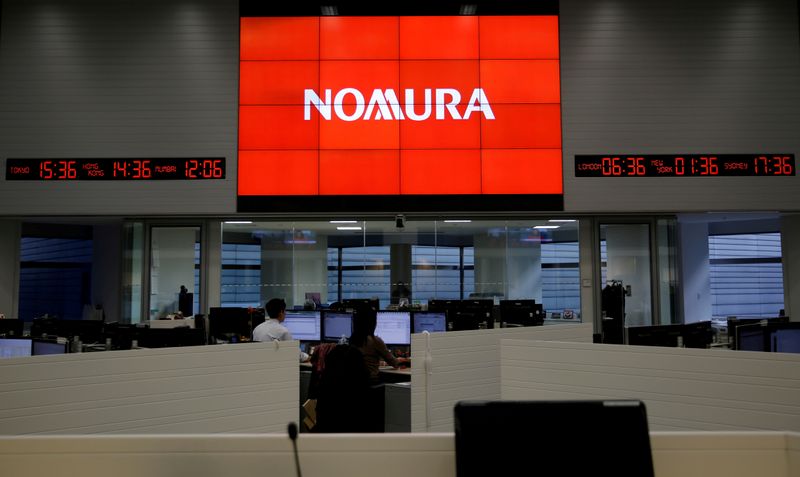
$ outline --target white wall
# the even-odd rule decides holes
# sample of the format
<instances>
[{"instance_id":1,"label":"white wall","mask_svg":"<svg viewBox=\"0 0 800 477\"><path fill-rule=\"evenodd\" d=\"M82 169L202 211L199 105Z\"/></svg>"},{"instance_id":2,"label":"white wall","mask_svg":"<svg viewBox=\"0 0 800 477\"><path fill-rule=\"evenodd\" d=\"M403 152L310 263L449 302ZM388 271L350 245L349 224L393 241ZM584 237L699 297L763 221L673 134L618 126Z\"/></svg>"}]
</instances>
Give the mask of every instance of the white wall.
<instances>
[{"instance_id":1,"label":"white wall","mask_svg":"<svg viewBox=\"0 0 800 477\"><path fill-rule=\"evenodd\" d=\"M288 341L276 345L262 343L134 350L39 356L0 360L0 435L71 434L139 434L284 432L288 422L298 420L299 375L297 361L298 341Z\"/></svg>"}]
</instances>

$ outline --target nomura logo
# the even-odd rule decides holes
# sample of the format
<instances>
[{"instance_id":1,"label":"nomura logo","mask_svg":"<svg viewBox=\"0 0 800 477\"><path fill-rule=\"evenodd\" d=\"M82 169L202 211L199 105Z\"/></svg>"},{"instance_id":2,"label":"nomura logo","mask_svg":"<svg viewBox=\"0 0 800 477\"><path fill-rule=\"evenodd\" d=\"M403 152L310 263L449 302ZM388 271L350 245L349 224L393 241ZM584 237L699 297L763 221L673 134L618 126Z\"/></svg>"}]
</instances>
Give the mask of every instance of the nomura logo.
<instances>
[{"instance_id":1,"label":"nomura logo","mask_svg":"<svg viewBox=\"0 0 800 477\"><path fill-rule=\"evenodd\" d=\"M404 103L401 104L394 89L373 89L368 101L362 92L355 88L343 88L334 95L331 89L324 89L324 100L312 89L304 89L304 118L307 122L312 118L312 105L324 120L331 120L333 114L343 121L372 120L400 120L425 121L434 116L435 120L444 120L448 117L454 120L468 120L473 113L482 113L487 121L496 119L483 88L475 88L460 112L458 107L461 102L462 95L457 89L449 88L425 89L420 99L414 89L404 89Z\"/></svg>"}]
</instances>

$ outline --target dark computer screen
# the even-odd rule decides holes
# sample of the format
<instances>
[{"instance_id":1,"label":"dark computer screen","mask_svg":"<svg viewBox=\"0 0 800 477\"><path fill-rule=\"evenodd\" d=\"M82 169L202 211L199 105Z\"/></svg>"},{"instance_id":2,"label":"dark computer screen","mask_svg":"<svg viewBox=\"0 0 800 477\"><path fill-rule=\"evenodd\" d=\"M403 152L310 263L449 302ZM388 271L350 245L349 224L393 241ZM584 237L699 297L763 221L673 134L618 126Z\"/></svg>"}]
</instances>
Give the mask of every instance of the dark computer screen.
<instances>
[{"instance_id":1,"label":"dark computer screen","mask_svg":"<svg viewBox=\"0 0 800 477\"><path fill-rule=\"evenodd\" d=\"M343 338L349 338L352 333L352 313L338 312L323 312L323 325L322 329L323 333L323 341L336 342Z\"/></svg>"},{"instance_id":2,"label":"dark computer screen","mask_svg":"<svg viewBox=\"0 0 800 477\"><path fill-rule=\"evenodd\" d=\"M770 347L770 351L774 352L789 353L800 353L800 323L796 322L788 322L784 323L769 323L768 328Z\"/></svg>"},{"instance_id":3,"label":"dark computer screen","mask_svg":"<svg viewBox=\"0 0 800 477\"><path fill-rule=\"evenodd\" d=\"M420 333L423 331L427 331L431 333L436 332L446 332L446 312L414 312L412 321L413 327L412 329L413 333Z\"/></svg>"},{"instance_id":4,"label":"dark computer screen","mask_svg":"<svg viewBox=\"0 0 800 477\"><path fill-rule=\"evenodd\" d=\"M732 349L740 349L736 341L737 331L737 327L742 326L756 324L779 323L786 323L789 321L789 317L782 316L784 317L760 318L743 318L729 317L727 320L727 333L729 344Z\"/></svg>"},{"instance_id":5,"label":"dark computer screen","mask_svg":"<svg viewBox=\"0 0 800 477\"><path fill-rule=\"evenodd\" d=\"M735 328L736 334L736 349L748 351L769 351L769 340L766 326L761 324L749 324L747 325L740 325Z\"/></svg>"},{"instance_id":6,"label":"dark computer screen","mask_svg":"<svg viewBox=\"0 0 800 477\"><path fill-rule=\"evenodd\" d=\"M681 325L681 334L683 341L683 345L688 348L709 348L713 340L713 329L711 321L702 321L700 322L690 323Z\"/></svg>"},{"instance_id":7,"label":"dark computer screen","mask_svg":"<svg viewBox=\"0 0 800 477\"><path fill-rule=\"evenodd\" d=\"M21 337L23 334L24 324L22 320L16 319L0 319L0 336L11 337Z\"/></svg>"},{"instance_id":8,"label":"dark computer screen","mask_svg":"<svg viewBox=\"0 0 800 477\"><path fill-rule=\"evenodd\" d=\"M652 477L654 473L646 413L644 404L638 401L487 401L483 402L458 402L454 410L455 418L454 422L457 477L536 475L580 476L597 475L621 477ZM580 446L580 458L575 457L577 443L588 443ZM535 471L539 469L551 469L551 472Z\"/></svg>"},{"instance_id":9,"label":"dark computer screen","mask_svg":"<svg viewBox=\"0 0 800 477\"><path fill-rule=\"evenodd\" d=\"M32 343L31 339L0 338L0 359L8 358L27 357L31 356L32 350Z\"/></svg>"},{"instance_id":10,"label":"dark computer screen","mask_svg":"<svg viewBox=\"0 0 800 477\"><path fill-rule=\"evenodd\" d=\"M64 354L68 352L68 342L60 343L49 340L34 339L32 346L32 355L41 355Z\"/></svg>"},{"instance_id":11,"label":"dark computer screen","mask_svg":"<svg viewBox=\"0 0 800 477\"><path fill-rule=\"evenodd\" d=\"M380 307L380 303L379 299L373 298L352 298L350 299L342 299L342 305L347 309L354 309L358 308L362 306L368 306L377 311Z\"/></svg>"},{"instance_id":12,"label":"dark computer screen","mask_svg":"<svg viewBox=\"0 0 800 477\"><path fill-rule=\"evenodd\" d=\"M778 329L773 332L772 337L773 352L792 353L800 353L800 329Z\"/></svg>"},{"instance_id":13,"label":"dark computer screen","mask_svg":"<svg viewBox=\"0 0 800 477\"><path fill-rule=\"evenodd\" d=\"M411 323L410 312L406 311L378 311L377 316L377 326L374 334L382 339L387 345L410 345Z\"/></svg>"},{"instance_id":14,"label":"dark computer screen","mask_svg":"<svg viewBox=\"0 0 800 477\"><path fill-rule=\"evenodd\" d=\"M84 343L100 342L104 340L104 336L103 332L104 322L97 320L41 319L34 319L31 328L31 336L36 337L40 337L44 335L64 337L70 339L77 336Z\"/></svg>"},{"instance_id":15,"label":"dark computer screen","mask_svg":"<svg viewBox=\"0 0 800 477\"><path fill-rule=\"evenodd\" d=\"M187 327L166 328L142 328L138 334L138 343L140 347L147 348L162 348L173 347L196 346L205 345L205 332L201 329L191 328Z\"/></svg>"},{"instance_id":16,"label":"dark computer screen","mask_svg":"<svg viewBox=\"0 0 800 477\"><path fill-rule=\"evenodd\" d=\"M452 319L452 329L457 331L460 330L472 330L484 328L494 328L494 321L492 317L492 312L494 305L493 299L472 299L470 300L461 300L458 310L454 319Z\"/></svg>"},{"instance_id":17,"label":"dark computer screen","mask_svg":"<svg viewBox=\"0 0 800 477\"><path fill-rule=\"evenodd\" d=\"M535 326L542 325L544 321L543 315L538 311L535 300L531 299L524 300L500 300L500 310L501 322L508 324L523 326Z\"/></svg>"},{"instance_id":18,"label":"dark computer screen","mask_svg":"<svg viewBox=\"0 0 800 477\"><path fill-rule=\"evenodd\" d=\"M321 341L321 317L319 311L288 311L287 309L283 325L290 331L293 339L304 341Z\"/></svg>"},{"instance_id":19,"label":"dark computer screen","mask_svg":"<svg viewBox=\"0 0 800 477\"><path fill-rule=\"evenodd\" d=\"M678 347L681 337L681 325L654 325L652 326L641 326L629 327L625 329L627 336L627 345L649 346Z\"/></svg>"},{"instance_id":20,"label":"dark computer screen","mask_svg":"<svg viewBox=\"0 0 800 477\"><path fill-rule=\"evenodd\" d=\"M456 311L460 305L460 300L451 300L435 299L431 299L428 303L428 311L445 312L449 310Z\"/></svg>"},{"instance_id":21,"label":"dark computer screen","mask_svg":"<svg viewBox=\"0 0 800 477\"><path fill-rule=\"evenodd\" d=\"M243 337L249 340L252 336L252 330L256 326L258 321L263 322L263 310L240 307L214 307L209 309L209 336L215 340L232 341L237 341Z\"/></svg>"}]
</instances>

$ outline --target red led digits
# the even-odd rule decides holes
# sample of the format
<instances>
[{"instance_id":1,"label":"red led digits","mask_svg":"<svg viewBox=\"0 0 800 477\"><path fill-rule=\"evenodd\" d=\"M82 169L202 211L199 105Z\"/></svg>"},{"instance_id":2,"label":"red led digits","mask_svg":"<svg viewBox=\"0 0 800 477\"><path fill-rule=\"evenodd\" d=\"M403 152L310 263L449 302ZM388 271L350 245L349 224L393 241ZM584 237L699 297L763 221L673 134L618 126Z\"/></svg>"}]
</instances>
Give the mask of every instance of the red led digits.
<instances>
[{"instance_id":1,"label":"red led digits","mask_svg":"<svg viewBox=\"0 0 800 477\"><path fill-rule=\"evenodd\" d=\"M132 160L133 170L132 179L147 179L152 177L152 171L150 167L150 160Z\"/></svg>"},{"instance_id":2,"label":"red led digits","mask_svg":"<svg viewBox=\"0 0 800 477\"><path fill-rule=\"evenodd\" d=\"M746 154L696 155L672 155L653 154L644 156L626 155L575 155L575 177L709 177L742 176L795 176L794 154L775 154L753 155Z\"/></svg>"}]
</instances>

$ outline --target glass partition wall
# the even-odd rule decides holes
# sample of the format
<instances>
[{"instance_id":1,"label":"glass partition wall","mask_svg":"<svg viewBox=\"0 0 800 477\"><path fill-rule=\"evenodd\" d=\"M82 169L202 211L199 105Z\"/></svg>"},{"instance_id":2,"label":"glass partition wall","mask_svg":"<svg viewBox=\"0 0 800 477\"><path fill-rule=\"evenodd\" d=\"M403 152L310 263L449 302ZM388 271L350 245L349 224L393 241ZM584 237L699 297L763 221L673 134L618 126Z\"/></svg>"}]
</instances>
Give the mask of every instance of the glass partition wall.
<instances>
[{"instance_id":1,"label":"glass partition wall","mask_svg":"<svg viewBox=\"0 0 800 477\"><path fill-rule=\"evenodd\" d=\"M258 306L273 297L285 298L289 307L325 304L355 298L378 298L382 308L406 302L423 307L432 299L533 299L543 304L549 319L580 318L578 222L574 220L529 218L509 220L430 219L410 220L399 217L389 218L278 222L279 221L225 222L222 229L220 306Z\"/></svg>"}]
</instances>

